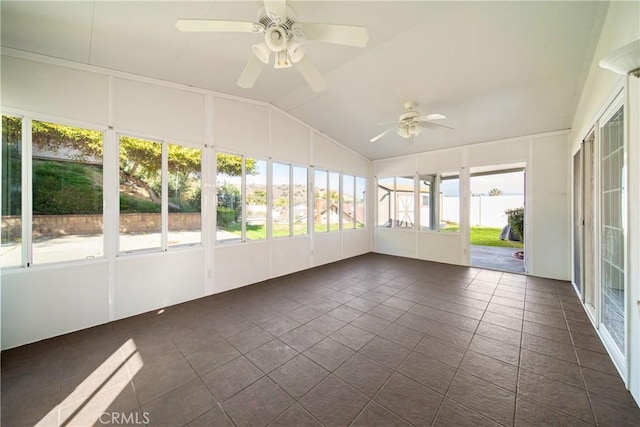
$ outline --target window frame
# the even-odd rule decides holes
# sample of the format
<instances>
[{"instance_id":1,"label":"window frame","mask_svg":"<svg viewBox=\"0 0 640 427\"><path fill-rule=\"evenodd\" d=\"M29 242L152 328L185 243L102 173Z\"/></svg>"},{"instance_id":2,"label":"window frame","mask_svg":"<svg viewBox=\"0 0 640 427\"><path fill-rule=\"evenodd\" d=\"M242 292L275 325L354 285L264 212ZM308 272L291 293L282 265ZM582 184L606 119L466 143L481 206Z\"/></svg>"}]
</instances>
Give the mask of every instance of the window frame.
<instances>
[{"instance_id":1,"label":"window frame","mask_svg":"<svg viewBox=\"0 0 640 427\"><path fill-rule=\"evenodd\" d=\"M43 269L52 268L63 265L84 265L92 263L103 262L109 255L108 251L109 245L108 218L112 215L107 205L108 175L107 170L109 135L112 130L105 126L92 123L53 116L45 114L37 114L9 108L3 108L0 115L20 118L22 122L21 135L22 153L21 158L22 162L21 179L22 192L21 203L21 237L22 241L21 256L21 262L17 265L2 267L2 271L18 271L29 268ZM32 138L33 126L33 121L37 121L78 128L102 133L103 150L103 189L102 212L103 222L102 255L97 257L72 259L33 264L33 164L32 160L33 148Z\"/></svg>"},{"instance_id":2,"label":"window frame","mask_svg":"<svg viewBox=\"0 0 640 427\"><path fill-rule=\"evenodd\" d=\"M416 209L417 191L417 174L409 174L405 175L399 174L388 176L375 177L376 181L376 228L383 229L393 229L409 231L415 231L419 222L419 210ZM398 218L399 210L397 199L397 194L398 178L412 180L413 184L412 197L408 198L412 201L413 207L413 220L411 226L407 227L398 226L399 222ZM379 181L386 179L393 179L393 189L388 194L394 193L394 199L389 201L390 205L389 209L391 213L392 218L389 218L390 222L389 226L384 226L379 223L380 218L379 215L380 201L378 197L378 190L380 187ZM393 202L393 206L391 206L391 202Z\"/></svg>"},{"instance_id":3,"label":"window frame","mask_svg":"<svg viewBox=\"0 0 640 427\"><path fill-rule=\"evenodd\" d=\"M200 173L203 174L203 167L206 147L172 139L168 139L145 135L133 132L119 131L114 131L115 145L114 153L115 163L115 188L114 190L116 198L115 209L115 233L117 233L115 244L115 257L127 257L142 254L168 252L172 252L178 250L203 247L203 237L204 239L202 216L202 206L201 204L200 235L200 243L189 243L174 245L168 245L169 226L168 195L168 184L169 174L168 165L168 145L176 145L200 151L201 169ZM129 137L161 144L161 166L160 175L162 192L161 197L161 238L159 247L137 249L122 251L120 245L120 239L121 235L120 230L120 191L119 184L120 162L120 137ZM201 195L203 190L202 177L201 178Z\"/></svg>"}]
</instances>

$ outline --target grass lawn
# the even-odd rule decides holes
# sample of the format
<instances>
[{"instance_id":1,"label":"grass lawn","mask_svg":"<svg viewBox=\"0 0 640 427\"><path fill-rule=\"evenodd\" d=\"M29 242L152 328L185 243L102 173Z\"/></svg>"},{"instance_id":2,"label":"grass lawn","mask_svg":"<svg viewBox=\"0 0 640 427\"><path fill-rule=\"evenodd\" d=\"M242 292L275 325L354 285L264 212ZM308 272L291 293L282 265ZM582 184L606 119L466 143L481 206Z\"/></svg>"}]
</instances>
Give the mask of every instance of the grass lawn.
<instances>
[{"instance_id":1,"label":"grass lawn","mask_svg":"<svg viewBox=\"0 0 640 427\"><path fill-rule=\"evenodd\" d=\"M502 228L484 227L471 227L470 234L470 241L471 245L489 246L502 247L523 248L523 244L521 242L505 241L498 239ZM459 227L447 227L446 231L458 231Z\"/></svg>"},{"instance_id":2,"label":"grass lawn","mask_svg":"<svg viewBox=\"0 0 640 427\"><path fill-rule=\"evenodd\" d=\"M246 236L248 240L259 240L266 239L266 227L262 225L246 225ZM289 236L289 225L285 223L283 224L272 224L272 237L284 237ZM241 236L241 225L238 223L233 223L221 228L222 230ZM307 234L307 225L304 223L294 223L293 228L293 235L302 235ZM315 224L315 232L320 233L327 232L327 227L323 224ZM339 224L331 224L330 231L339 231ZM362 228L360 225L358 228Z\"/></svg>"}]
</instances>

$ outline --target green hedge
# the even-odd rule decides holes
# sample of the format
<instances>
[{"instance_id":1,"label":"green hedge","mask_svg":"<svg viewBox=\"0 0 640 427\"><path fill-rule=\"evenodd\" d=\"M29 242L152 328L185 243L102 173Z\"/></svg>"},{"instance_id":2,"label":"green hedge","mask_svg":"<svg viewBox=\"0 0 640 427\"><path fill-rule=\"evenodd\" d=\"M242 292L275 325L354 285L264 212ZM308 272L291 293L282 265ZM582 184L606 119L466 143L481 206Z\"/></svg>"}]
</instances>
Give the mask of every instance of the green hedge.
<instances>
[{"instance_id":1,"label":"green hedge","mask_svg":"<svg viewBox=\"0 0 640 427\"><path fill-rule=\"evenodd\" d=\"M225 228L235 222L235 213L234 209L229 208L225 207L217 207L217 226Z\"/></svg>"}]
</instances>

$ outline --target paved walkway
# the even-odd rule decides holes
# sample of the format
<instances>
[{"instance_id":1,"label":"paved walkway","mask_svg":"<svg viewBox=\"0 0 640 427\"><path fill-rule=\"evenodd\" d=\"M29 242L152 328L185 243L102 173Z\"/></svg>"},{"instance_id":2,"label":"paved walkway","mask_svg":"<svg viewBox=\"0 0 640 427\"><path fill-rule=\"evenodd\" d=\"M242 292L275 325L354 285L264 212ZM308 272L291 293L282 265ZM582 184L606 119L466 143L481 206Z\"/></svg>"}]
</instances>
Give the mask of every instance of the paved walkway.
<instances>
[{"instance_id":1,"label":"paved walkway","mask_svg":"<svg viewBox=\"0 0 640 427\"><path fill-rule=\"evenodd\" d=\"M471 245L471 266L503 271L521 273L525 273L524 262L525 261L511 256L520 249L516 248L494 247L486 246Z\"/></svg>"}]
</instances>

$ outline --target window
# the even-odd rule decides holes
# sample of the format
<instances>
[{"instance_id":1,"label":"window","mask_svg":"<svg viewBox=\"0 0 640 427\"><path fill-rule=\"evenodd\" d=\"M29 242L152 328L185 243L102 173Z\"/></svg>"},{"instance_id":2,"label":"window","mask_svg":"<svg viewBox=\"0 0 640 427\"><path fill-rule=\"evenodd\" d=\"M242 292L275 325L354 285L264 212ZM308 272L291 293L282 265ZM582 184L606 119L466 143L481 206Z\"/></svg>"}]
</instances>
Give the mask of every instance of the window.
<instances>
[{"instance_id":1,"label":"window","mask_svg":"<svg viewBox=\"0 0 640 427\"><path fill-rule=\"evenodd\" d=\"M327 203L328 197L328 172L323 170L315 170L314 175L314 228L315 232L328 232L328 207Z\"/></svg>"},{"instance_id":2,"label":"window","mask_svg":"<svg viewBox=\"0 0 640 427\"><path fill-rule=\"evenodd\" d=\"M46 122L32 121L32 162L31 166L32 192L32 263L37 264L99 257L103 255L103 132Z\"/></svg>"},{"instance_id":3,"label":"window","mask_svg":"<svg viewBox=\"0 0 640 427\"><path fill-rule=\"evenodd\" d=\"M274 162L272 165L273 176L272 174L272 237L282 237L291 235L290 226L290 183L291 165L279 163Z\"/></svg>"},{"instance_id":4,"label":"window","mask_svg":"<svg viewBox=\"0 0 640 427\"><path fill-rule=\"evenodd\" d=\"M160 249L162 245L162 149L162 143L125 136L120 136L119 141L119 201L120 205L119 226L120 233L119 246L119 252L129 252L146 249Z\"/></svg>"},{"instance_id":5,"label":"window","mask_svg":"<svg viewBox=\"0 0 640 427\"><path fill-rule=\"evenodd\" d=\"M327 214L329 225L329 231L340 231L340 185L340 175L336 172L329 172L328 174L327 205Z\"/></svg>"},{"instance_id":6,"label":"window","mask_svg":"<svg viewBox=\"0 0 640 427\"><path fill-rule=\"evenodd\" d=\"M201 243L201 170L202 154L200 149L185 147L177 144L154 141L125 136L119 136L119 252L166 249L182 245L192 245Z\"/></svg>"},{"instance_id":7,"label":"window","mask_svg":"<svg viewBox=\"0 0 640 427\"><path fill-rule=\"evenodd\" d=\"M292 235L303 235L308 233L307 219L308 211L308 172L307 168L295 166L292 167L293 188L293 226Z\"/></svg>"},{"instance_id":8,"label":"window","mask_svg":"<svg viewBox=\"0 0 640 427\"><path fill-rule=\"evenodd\" d=\"M1 267L22 266L22 119L17 117L2 116L2 202Z\"/></svg>"},{"instance_id":9,"label":"window","mask_svg":"<svg viewBox=\"0 0 640 427\"><path fill-rule=\"evenodd\" d=\"M216 242L237 242L243 240L242 231L242 187L242 178L245 166L243 156L221 153L217 153L217 177L216 181L217 197L216 220L217 225L216 236Z\"/></svg>"},{"instance_id":10,"label":"window","mask_svg":"<svg viewBox=\"0 0 640 427\"><path fill-rule=\"evenodd\" d=\"M436 175L420 175L419 178L420 213L420 230L437 230L439 225L437 220L436 209L436 204L437 198L433 196L436 192Z\"/></svg>"},{"instance_id":11,"label":"window","mask_svg":"<svg viewBox=\"0 0 640 427\"><path fill-rule=\"evenodd\" d=\"M350 175L343 175L342 198L342 209L341 213L342 217L342 229L351 229L355 228L355 177Z\"/></svg>"},{"instance_id":12,"label":"window","mask_svg":"<svg viewBox=\"0 0 640 427\"><path fill-rule=\"evenodd\" d=\"M366 179L362 177L356 177L355 198L355 209L354 213L355 217L355 223L357 228L364 228L366 219Z\"/></svg>"},{"instance_id":13,"label":"window","mask_svg":"<svg viewBox=\"0 0 640 427\"><path fill-rule=\"evenodd\" d=\"M267 238L267 162L263 160L259 160L247 158L246 163L247 173L245 174L246 178L246 238L249 240L262 240Z\"/></svg>"},{"instance_id":14,"label":"window","mask_svg":"<svg viewBox=\"0 0 640 427\"><path fill-rule=\"evenodd\" d=\"M201 239L201 150L168 143L168 213L168 246L199 244Z\"/></svg>"},{"instance_id":15,"label":"window","mask_svg":"<svg viewBox=\"0 0 640 427\"><path fill-rule=\"evenodd\" d=\"M415 220L414 210L415 190L414 181L413 177L392 177L378 179L378 226L390 228L413 228Z\"/></svg>"},{"instance_id":16,"label":"window","mask_svg":"<svg viewBox=\"0 0 640 427\"><path fill-rule=\"evenodd\" d=\"M445 232L459 232L460 219L459 177L457 172L454 173L440 174L440 219L439 230Z\"/></svg>"},{"instance_id":17,"label":"window","mask_svg":"<svg viewBox=\"0 0 640 427\"><path fill-rule=\"evenodd\" d=\"M442 174L419 175L418 181L420 210L420 230L425 231L429 230L447 232L455 232L459 231L459 179L457 173Z\"/></svg>"}]
</instances>

